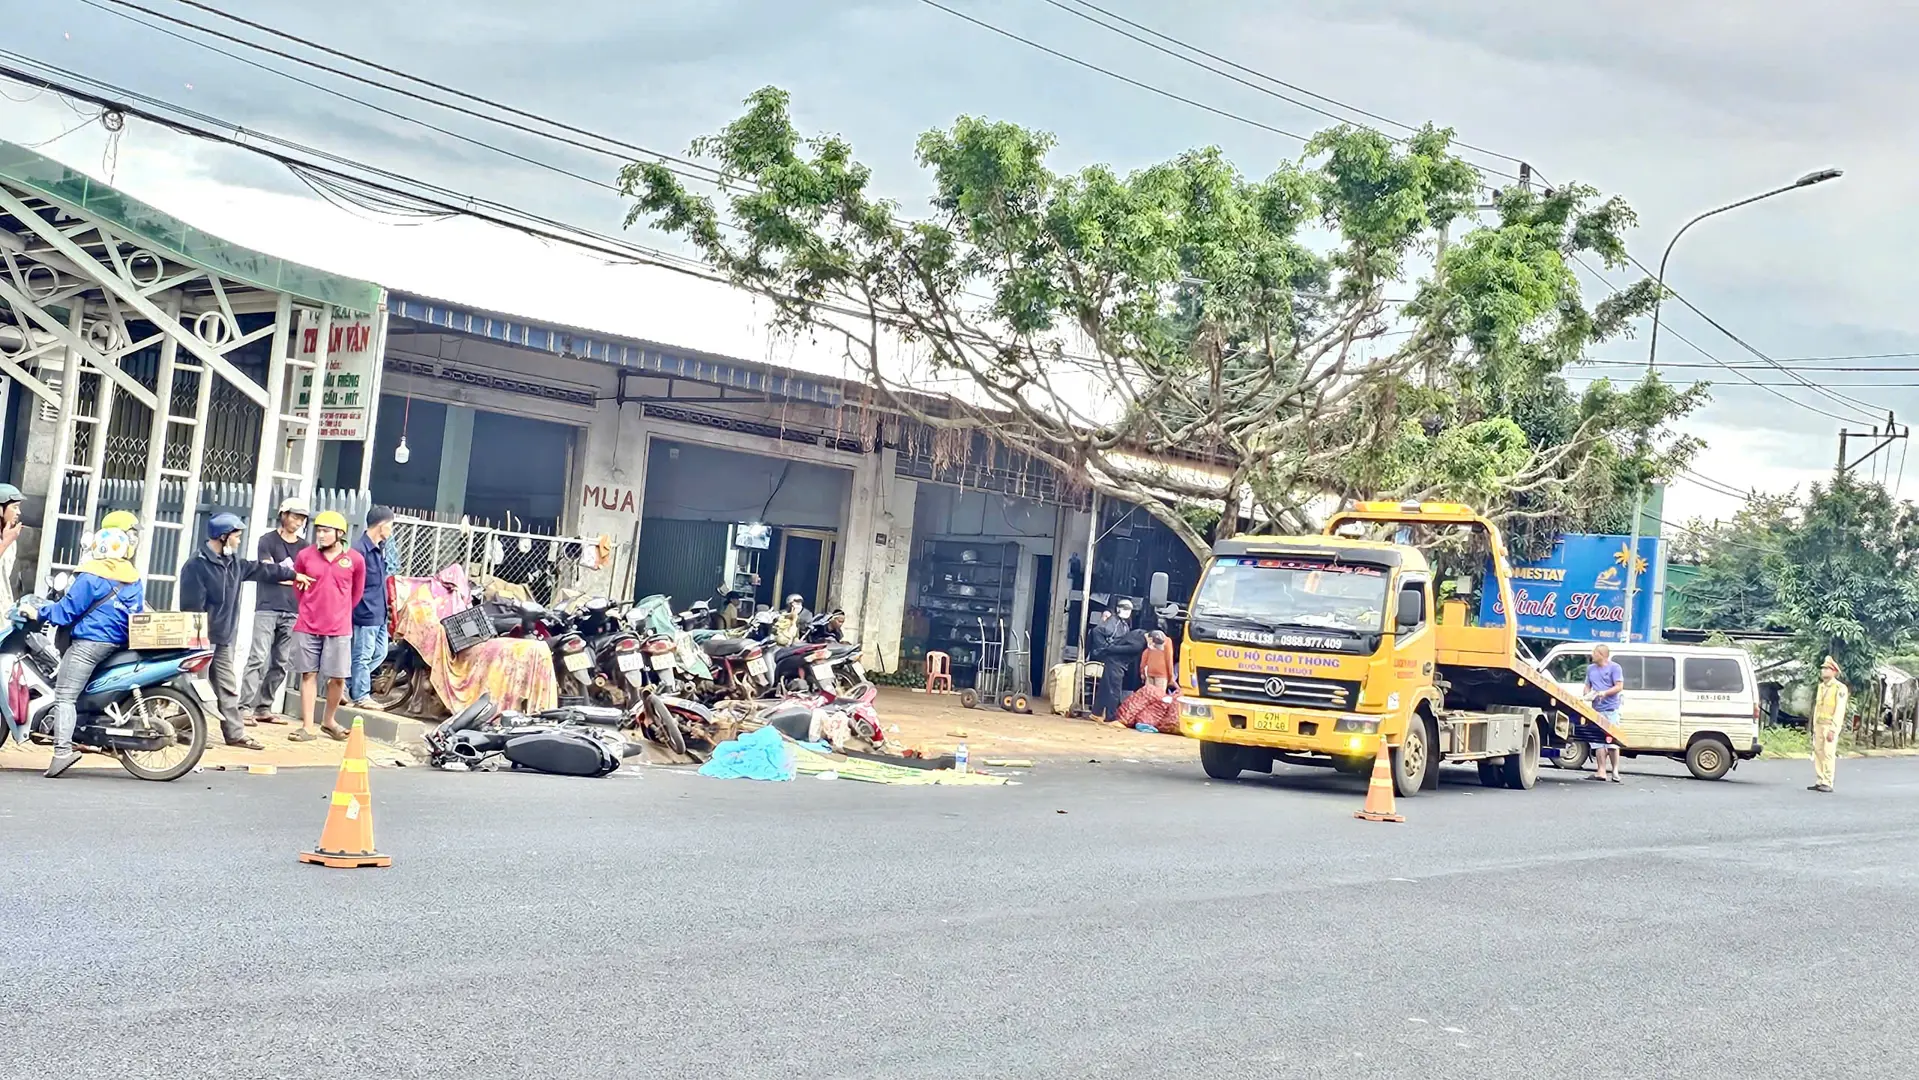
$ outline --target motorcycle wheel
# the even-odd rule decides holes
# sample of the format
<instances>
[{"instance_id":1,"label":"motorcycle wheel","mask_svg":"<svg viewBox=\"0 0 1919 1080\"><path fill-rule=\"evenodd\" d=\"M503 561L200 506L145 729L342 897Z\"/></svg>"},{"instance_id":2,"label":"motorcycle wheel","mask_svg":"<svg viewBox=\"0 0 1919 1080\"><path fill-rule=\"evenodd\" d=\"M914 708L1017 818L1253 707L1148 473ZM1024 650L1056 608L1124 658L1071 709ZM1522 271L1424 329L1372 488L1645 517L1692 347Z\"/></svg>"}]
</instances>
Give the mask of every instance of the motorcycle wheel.
<instances>
[{"instance_id":1,"label":"motorcycle wheel","mask_svg":"<svg viewBox=\"0 0 1919 1080\"><path fill-rule=\"evenodd\" d=\"M123 767L138 779L159 782L172 781L190 772L199 762L205 750L208 736L208 723L200 704L181 691L167 685L142 691L141 704L126 714L127 726L137 728L164 724L181 736L161 750L148 751L121 749L117 752Z\"/></svg>"},{"instance_id":2,"label":"motorcycle wheel","mask_svg":"<svg viewBox=\"0 0 1919 1080\"><path fill-rule=\"evenodd\" d=\"M647 709L660 736L659 741L677 753L684 755L687 749L683 733L677 718L657 697L649 696Z\"/></svg>"},{"instance_id":3,"label":"motorcycle wheel","mask_svg":"<svg viewBox=\"0 0 1919 1080\"><path fill-rule=\"evenodd\" d=\"M370 696L375 707L384 712L394 712L411 696L413 688L413 674L416 669L411 665L403 664L391 655L372 671L370 682Z\"/></svg>"}]
</instances>

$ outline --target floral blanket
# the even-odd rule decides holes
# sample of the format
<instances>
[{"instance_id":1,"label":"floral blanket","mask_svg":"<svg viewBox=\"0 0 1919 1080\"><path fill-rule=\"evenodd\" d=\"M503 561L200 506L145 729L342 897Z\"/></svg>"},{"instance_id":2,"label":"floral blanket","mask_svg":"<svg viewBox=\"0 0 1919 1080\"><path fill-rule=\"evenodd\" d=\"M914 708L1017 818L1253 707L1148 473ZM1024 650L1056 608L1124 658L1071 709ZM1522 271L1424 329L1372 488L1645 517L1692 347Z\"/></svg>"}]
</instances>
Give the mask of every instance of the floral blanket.
<instances>
[{"instance_id":1,"label":"floral blanket","mask_svg":"<svg viewBox=\"0 0 1919 1080\"><path fill-rule=\"evenodd\" d=\"M433 578L395 578L396 634L416 649L429 667L431 684L445 707L454 713L487 694L503 708L532 713L554 708L558 700L558 686L549 645L541 639L497 638L481 642L454 656L449 650L441 619L471 606L471 589L464 568L455 564Z\"/></svg>"}]
</instances>

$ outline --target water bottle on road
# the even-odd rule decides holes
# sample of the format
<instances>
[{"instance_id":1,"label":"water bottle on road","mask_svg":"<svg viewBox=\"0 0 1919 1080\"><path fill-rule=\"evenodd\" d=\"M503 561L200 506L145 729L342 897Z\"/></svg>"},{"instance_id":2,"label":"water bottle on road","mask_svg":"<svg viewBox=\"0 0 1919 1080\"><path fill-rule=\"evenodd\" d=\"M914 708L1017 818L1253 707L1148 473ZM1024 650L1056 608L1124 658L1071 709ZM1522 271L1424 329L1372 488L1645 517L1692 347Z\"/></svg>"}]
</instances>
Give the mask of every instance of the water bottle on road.
<instances>
[{"instance_id":1,"label":"water bottle on road","mask_svg":"<svg viewBox=\"0 0 1919 1080\"><path fill-rule=\"evenodd\" d=\"M956 774L965 775L968 771L968 751L965 743L961 742L956 747L954 754L955 763L954 768Z\"/></svg>"}]
</instances>

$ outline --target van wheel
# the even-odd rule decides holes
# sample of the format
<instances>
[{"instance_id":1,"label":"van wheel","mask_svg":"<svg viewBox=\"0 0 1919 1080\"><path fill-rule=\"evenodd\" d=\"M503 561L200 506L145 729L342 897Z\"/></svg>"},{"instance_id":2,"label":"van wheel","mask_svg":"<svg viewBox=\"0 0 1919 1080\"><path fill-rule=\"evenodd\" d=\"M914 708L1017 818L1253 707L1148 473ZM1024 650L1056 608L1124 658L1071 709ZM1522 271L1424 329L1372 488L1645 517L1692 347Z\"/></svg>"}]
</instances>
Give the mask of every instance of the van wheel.
<instances>
[{"instance_id":1,"label":"van wheel","mask_svg":"<svg viewBox=\"0 0 1919 1080\"><path fill-rule=\"evenodd\" d=\"M1586 742L1578 740L1567 741L1560 749L1559 754L1554 760L1555 767L1574 771L1581 770L1592 757L1591 748Z\"/></svg>"},{"instance_id":2,"label":"van wheel","mask_svg":"<svg viewBox=\"0 0 1919 1080\"><path fill-rule=\"evenodd\" d=\"M1695 740L1689 747L1686 754L1687 767L1695 777L1704 780L1720 780L1732 768L1734 759L1731 747L1722 739L1716 736L1708 736Z\"/></svg>"},{"instance_id":3,"label":"van wheel","mask_svg":"<svg viewBox=\"0 0 1919 1080\"><path fill-rule=\"evenodd\" d=\"M1390 751L1393 779L1397 796L1401 798L1415 797L1426 782L1428 772L1433 769L1431 731L1423 715L1415 714L1409 722L1401 744Z\"/></svg>"},{"instance_id":4,"label":"van wheel","mask_svg":"<svg viewBox=\"0 0 1919 1080\"><path fill-rule=\"evenodd\" d=\"M1506 757L1501 768L1502 779L1506 787L1515 790L1529 790L1534 787L1538 777L1541 739L1538 724L1529 724L1524 742L1520 753Z\"/></svg>"},{"instance_id":5,"label":"van wheel","mask_svg":"<svg viewBox=\"0 0 1919 1080\"><path fill-rule=\"evenodd\" d=\"M1242 772L1240 749L1230 744L1202 741L1200 745L1200 757L1202 766L1207 776L1217 780L1236 780Z\"/></svg>"}]
</instances>

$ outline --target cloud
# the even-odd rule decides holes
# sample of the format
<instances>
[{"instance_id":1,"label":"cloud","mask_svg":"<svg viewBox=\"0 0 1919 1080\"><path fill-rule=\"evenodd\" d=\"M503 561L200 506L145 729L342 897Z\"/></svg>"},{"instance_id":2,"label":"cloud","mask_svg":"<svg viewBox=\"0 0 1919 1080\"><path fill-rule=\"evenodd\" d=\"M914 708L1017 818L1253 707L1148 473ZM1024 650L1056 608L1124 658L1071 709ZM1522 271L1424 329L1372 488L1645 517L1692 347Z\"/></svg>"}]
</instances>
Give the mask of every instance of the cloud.
<instances>
[{"instance_id":1,"label":"cloud","mask_svg":"<svg viewBox=\"0 0 1919 1080\"><path fill-rule=\"evenodd\" d=\"M1845 180L1719 217L1691 232L1674 255L1671 284L1759 348L1780 355L1919 350L1910 255L1919 239L1904 148L1919 134L1907 48L1919 35L1919 9L1864 0L1718 5L1602 0L1579 4L1389 0L1101 0L1102 5L1297 83L1406 122L1444 121L1475 145L1529 159L1551 180L1583 179L1626 195L1643 214L1632 248L1648 263L1692 214L1831 163L1849 169ZM1299 143L1114 82L907 0L794 4L780 0L670 0L529 5L511 0L413 0L399 19L388 3L261 0L245 14L366 57L649 148L673 153L737 115L741 97L764 84L788 86L803 126L845 134L876 171L876 187L915 210L928 187L910 152L915 135L969 112L1056 131L1060 168L1102 161L1133 168L1197 145L1218 144L1251 175L1299 152ZM117 182L178 215L252 246L448 298L740 356L832 366L830 350L767 341L752 301L654 271L603 268L589 258L464 223L401 229L371 225L314 202L279 166L136 125L123 140ZM39 4L12 16L8 47L453 189L614 232L623 206L610 192L396 121L83 6ZM1671 377L1714 377L1714 399L1695 427L1714 441L1699 469L1722 481L1784 487L1829 469L1838 422L1811 408L1854 414L1816 395L1781 386L1790 403L1719 370L1681 368ZM1312 132L1327 119L1192 68L1029 0L950 0L956 8L1139 79L1291 131ZM609 178L619 163L303 70L308 77L593 179ZM72 126L72 113L45 101L0 109L0 137L33 142ZM1668 326L1727 362L1754 358L1685 310L1667 305ZM103 143L90 128L49 151L97 172ZM1847 390L1877 406L1919 412L1912 389ZM1675 339L1661 337L1661 360L1709 363ZM1644 362L1644 332L1600 355ZM1673 513L1713 505L1710 497L1675 489Z\"/></svg>"}]
</instances>

